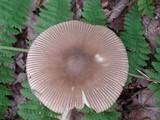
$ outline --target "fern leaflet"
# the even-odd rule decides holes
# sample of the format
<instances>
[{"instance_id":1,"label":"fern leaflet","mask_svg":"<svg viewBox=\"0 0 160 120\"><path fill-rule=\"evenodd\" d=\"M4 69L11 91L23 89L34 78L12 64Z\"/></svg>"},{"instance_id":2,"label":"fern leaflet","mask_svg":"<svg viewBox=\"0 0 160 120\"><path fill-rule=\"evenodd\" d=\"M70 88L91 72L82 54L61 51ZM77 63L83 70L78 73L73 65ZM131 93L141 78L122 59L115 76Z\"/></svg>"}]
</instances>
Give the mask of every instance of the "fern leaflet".
<instances>
[{"instance_id":1,"label":"fern leaflet","mask_svg":"<svg viewBox=\"0 0 160 120\"><path fill-rule=\"evenodd\" d=\"M29 0L11 0L13 1L7 0L0 0L0 40L0 46L12 46L12 44L16 42L16 38L15 40L14 35L19 34L19 29L20 29L24 28L23 23L26 22L26 18L30 5L31 1ZM14 56L18 53L5 50L0 50L0 83L4 83L2 84L8 83L13 81L13 79L10 75L14 72L13 71L8 65L14 62L12 56ZM6 87L0 84L0 119L4 119L4 115L3 115L6 110L9 105L10 107L10 102L8 98L6 97L9 95L11 95L11 91ZM17 12L18 11L20 12Z\"/></svg>"},{"instance_id":2,"label":"fern leaflet","mask_svg":"<svg viewBox=\"0 0 160 120\"><path fill-rule=\"evenodd\" d=\"M55 113L47 108L42 104L41 105L41 101L40 103L39 100L33 95L28 83L29 82L25 82L22 84L25 89L22 89L21 91L22 95L26 97L29 100L25 102L18 105L19 110L18 113L18 114L26 120L58 120L58 114Z\"/></svg>"},{"instance_id":3,"label":"fern leaflet","mask_svg":"<svg viewBox=\"0 0 160 120\"><path fill-rule=\"evenodd\" d=\"M62 22L66 21L71 20L71 19L73 15L71 12L71 0L49 0L48 2L44 4L45 9L40 9L40 13L39 24L41 25L37 26L34 26L35 30L39 33L40 33L49 27Z\"/></svg>"},{"instance_id":4,"label":"fern leaflet","mask_svg":"<svg viewBox=\"0 0 160 120\"><path fill-rule=\"evenodd\" d=\"M155 62L152 62L153 69L147 69L146 68L145 73L156 82L158 83L153 83L153 82L147 87L151 90L154 91L153 97L159 99L160 99L160 83L159 85L160 81L160 66L159 68L160 64L160 48L157 48L156 52L157 52L154 56L156 60ZM160 102L159 102L155 105L158 107L160 107ZM157 41L160 45L160 36L157 40Z\"/></svg>"},{"instance_id":5,"label":"fern leaflet","mask_svg":"<svg viewBox=\"0 0 160 120\"><path fill-rule=\"evenodd\" d=\"M82 112L86 114L84 115L82 120L118 120L120 118L121 114L121 113L114 111L112 110L116 109L117 105L115 103L111 108L106 111L100 113L96 113L95 111L91 109L86 106L81 110L79 111L83 111Z\"/></svg>"},{"instance_id":6,"label":"fern leaflet","mask_svg":"<svg viewBox=\"0 0 160 120\"><path fill-rule=\"evenodd\" d=\"M129 67L130 65L129 70L131 73L138 74L137 69L139 70L142 67L147 65L146 61L149 60L148 53L149 55L150 51L147 47L150 45L145 41L145 37L143 36L144 32L143 27L141 21L142 23L141 17L141 13L138 9L138 5L137 4L133 6L133 7L125 18L124 25L124 31L122 32L121 33L120 37L122 40L125 46L128 51Z\"/></svg>"},{"instance_id":7,"label":"fern leaflet","mask_svg":"<svg viewBox=\"0 0 160 120\"><path fill-rule=\"evenodd\" d=\"M154 11L153 0L139 0L137 1L139 9L141 12L142 10L142 15L146 15L152 17L153 17Z\"/></svg>"},{"instance_id":8,"label":"fern leaflet","mask_svg":"<svg viewBox=\"0 0 160 120\"><path fill-rule=\"evenodd\" d=\"M160 48L157 48L156 52L157 52L154 56L156 60L156 62L152 62L152 65L154 69L149 70L147 69L145 70L146 74L157 82L160 83L160 66L159 68L160 64ZM160 45L160 36L157 40L157 41Z\"/></svg>"},{"instance_id":9,"label":"fern leaflet","mask_svg":"<svg viewBox=\"0 0 160 120\"><path fill-rule=\"evenodd\" d=\"M101 2L100 0L86 0L86 3L84 5L82 14L83 18L81 20L88 23L95 25L105 25L106 23L106 18L105 13L102 7Z\"/></svg>"}]
</instances>

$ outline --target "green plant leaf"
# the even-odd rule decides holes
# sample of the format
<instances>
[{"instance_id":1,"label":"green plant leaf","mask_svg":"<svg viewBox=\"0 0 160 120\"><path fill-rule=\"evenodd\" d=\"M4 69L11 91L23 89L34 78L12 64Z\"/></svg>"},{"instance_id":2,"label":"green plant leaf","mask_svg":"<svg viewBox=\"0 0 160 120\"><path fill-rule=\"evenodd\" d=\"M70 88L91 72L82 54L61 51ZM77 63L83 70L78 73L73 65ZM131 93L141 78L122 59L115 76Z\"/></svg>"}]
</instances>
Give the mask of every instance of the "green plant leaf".
<instances>
[{"instance_id":1,"label":"green plant leaf","mask_svg":"<svg viewBox=\"0 0 160 120\"><path fill-rule=\"evenodd\" d=\"M86 0L84 4L82 15L84 17L80 20L94 25L104 25L102 26L106 25L106 18L105 13L102 7L101 2L100 0Z\"/></svg>"},{"instance_id":2,"label":"green plant leaf","mask_svg":"<svg viewBox=\"0 0 160 120\"><path fill-rule=\"evenodd\" d=\"M19 30L25 28L23 24L27 21L27 15L31 4L31 0L11 0L13 1L7 0L0 0L0 45L3 46L7 46L12 47L12 44L16 42L16 38L13 36L20 33ZM5 119L4 116L4 114L7 108L11 105L10 101L7 96L10 95L11 95L11 90L10 92L9 88L5 87L5 84L8 83L13 82L14 79L11 76L14 71L9 67L9 64L13 63L15 59L11 58L17 54L17 52L13 52L8 50L4 50L0 49L0 115L0 119ZM2 83L4 84L1 85L1 82Z\"/></svg>"},{"instance_id":3,"label":"green plant leaf","mask_svg":"<svg viewBox=\"0 0 160 120\"><path fill-rule=\"evenodd\" d=\"M27 101L26 101L18 105L19 111L18 109L18 114L26 120L58 120L58 115L59 114L55 113L47 108L37 99L35 95L34 96L31 90L28 82L27 81L25 82L21 85L25 88L21 90L22 95L26 97L29 100Z\"/></svg>"},{"instance_id":4,"label":"green plant leaf","mask_svg":"<svg viewBox=\"0 0 160 120\"><path fill-rule=\"evenodd\" d=\"M138 5L136 3L129 12L125 18L124 23L124 30L125 31L121 32L120 37L122 40L127 50L129 62L129 72L131 73L138 74L137 68L138 70L142 67L147 65L146 61L149 60L148 54L150 53L149 49L147 47L150 45L145 41L144 34L144 29L142 23L141 17L141 13L138 9Z\"/></svg>"},{"instance_id":5,"label":"green plant leaf","mask_svg":"<svg viewBox=\"0 0 160 120\"><path fill-rule=\"evenodd\" d=\"M45 9L41 8L40 11L40 18L38 20L40 25L36 26L33 26L36 31L36 32L40 33L50 27L59 23L71 20L73 15L73 13L71 11L71 0L51 0L47 2L44 5Z\"/></svg>"},{"instance_id":6,"label":"green plant leaf","mask_svg":"<svg viewBox=\"0 0 160 120\"><path fill-rule=\"evenodd\" d=\"M137 1L139 10L142 11L142 15L144 15L148 16L153 17L154 13L154 9L155 9L153 4L153 0L139 0Z\"/></svg>"}]
</instances>

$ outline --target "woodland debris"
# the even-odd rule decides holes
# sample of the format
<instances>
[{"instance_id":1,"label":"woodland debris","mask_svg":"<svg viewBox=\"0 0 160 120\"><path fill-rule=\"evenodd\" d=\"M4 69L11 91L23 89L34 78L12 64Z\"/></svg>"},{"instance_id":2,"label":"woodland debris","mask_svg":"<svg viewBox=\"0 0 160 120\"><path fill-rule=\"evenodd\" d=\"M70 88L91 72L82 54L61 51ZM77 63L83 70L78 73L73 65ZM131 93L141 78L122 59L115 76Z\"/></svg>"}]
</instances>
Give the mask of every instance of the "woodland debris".
<instances>
[{"instance_id":1,"label":"woodland debris","mask_svg":"<svg viewBox=\"0 0 160 120\"><path fill-rule=\"evenodd\" d=\"M79 113L76 109L73 109L72 112L72 120L82 120L83 115L80 111Z\"/></svg>"},{"instance_id":2,"label":"woodland debris","mask_svg":"<svg viewBox=\"0 0 160 120\"><path fill-rule=\"evenodd\" d=\"M27 40L32 41L38 36L38 32L37 34L34 29L29 25L27 27L27 34L28 32L27 36Z\"/></svg>"},{"instance_id":3,"label":"woodland debris","mask_svg":"<svg viewBox=\"0 0 160 120\"><path fill-rule=\"evenodd\" d=\"M159 20L160 18L160 5L157 5L155 9L155 14L158 18Z\"/></svg>"},{"instance_id":4,"label":"woodland debris","mask_svg":"<svg viewBox=\"0 0 160 120\"><path fill-rule=\"evenodd\" d=\"M27 76L26 73L19 73L16 80L14 84L19 83L21 83L27 80Z\"/></svg>"},{"instance_id":5,"label":"woodland debris","mask_svg":"<svg viewBox=\"0 0 160 120\"><path fill-rule=\"evenodd\" d=\"M108 7L109 3L109 1L107 0L102 0L102 6L104 9Z\"/></svg>"},{"instance_id":6,"label":"woodland debris","mask_svg":"<svg viewBox=\"0 0 160 120\"><path fill-rule=\"evenodd\" d=\"M47 0L33 0L32 2L32 6L29 12L28 20L29 21L25 23L25 25L27 29L27 38L26 36L27 40L34 40L38 35L38 34L33 28L34 25L38 25L38 20L39 16L37 15L38 13L37 12L38 10L36 9L40 8L40 5L41 7L43 2L47 2ZM35 12L37 13L34 13Z\"/></svg>"},{"instance_id":7,"label":"woodland debris","mask_svg":"<svg viewBox=\"0 0 160 120\"><path fill-rule=\"evenodd\" d=\"M50 1L48 0L32 0L31 10L30 8L31 11L36 11L38 7L39 9L42 5L43 4L46 2Z\"/></svg>"},{"instance_id":8,"label":"woodland debris","mask_svg":"<svg viewBox=\"0 0 160 120\"><path fill-rule=\"evenodd\" d=\"M23 70L25 70L25 61L23 59L23 53L19 54L19 55L16 59L16 64Z\"/></svg>"},{"instance_id":9,"label":"woodland debris","mask_svg":"<svg viewBox=\"0 0 160 120\"><path fill-rule=\"evenodd\" d=\"M109 18L108 17L108 22L110 22L114 19L118 17L124 9L129 2L129 0L123 0L119 1L111 12Z\"/></svg>"},{"instance_id":10,"label":"woodland debris","mask_svg":"<svg viewBox=\"0 0 160 120\"><path fill-rule=\"evenodd\" d=\"M156 5L160 5L160 0L154 0L155 4Z\"/></svg>"},{"instance_id":11,"label":"woodland debris","mask_svg":"<svg viewBox=\"0 0 160 120\"><path fill-rule=\"evenodd\" d=\"M14 119L17 115L18 106L17 108L18 104L19 104L27 100L26 99L25 97L21 95L20 91L22 87L21 84L22 83L15 83L9 86L11 87L13 93L12 96L13 101L12 99L11 101L11 105L7 112L8 113L8 117Z\"/></svg>"},{"instance_id":12,"label":"woodland debris","mask_svg":"<svg viewBox=\"0 0 160 120\"><path fill-rule=\"evenodd\" d=\"M124 17L120 16L110 22L109 25L110 28L113 28L117 33L119 30L123 30L123 25L124 27L123 21L124 23L123 18Z\"/></svg>"},{"instance_id":13,"label":"woodland debris","mask_svg":"<svg viewBox=\"0 0 160 120\"><path fill-rule=\"evenodd\" d=\"M83 6L84 0L73 0L72 3L72 9L74 13L73 19L76 20L80 20L82 12L82 8Z\"/></svg>"},{"instance_id":14,"label":"woodland debris","mask_svg":"<svg viewBox=\"0 0 160 120\"><path fill-rule=\"evenodd\" d=\"M160 34L160 21L158 20L153 19L153 20L150 18L146 16L144 18L143 16L143 21L142 21L145 28L145 35L148 40L149 40L152 50L152 52L154 52L158 46L159 46L157 42L157 38Z\"/></svg>"},{"instance_id":15,"label":"woodland debris","mask_svg":"<svg viewBox=\"0 0 160 120\"><path fill-rule=\"evenodd\" d=\"M139 87L147 87L149 85L149 81L140 79L137 79L137 83Z\"/></svg>"},{"instance_id":16,"label":"woodland debris","mask_svg":"<svg viewBox=\"0 0 160 120\"><path fill-rule=\"evenodd\" d=\"M132 108L132 110L130 114L129 120L147 120L145 119L154 120L159 120L159 111L160 109L155 107L154 106L157 101L156 99L152 98L153 92L149 90L144 89L144 90L138 92L136 96L135 96L133 100L133 104L138 105L140 106L136 108Z\"/></svg>"}]
</instances>

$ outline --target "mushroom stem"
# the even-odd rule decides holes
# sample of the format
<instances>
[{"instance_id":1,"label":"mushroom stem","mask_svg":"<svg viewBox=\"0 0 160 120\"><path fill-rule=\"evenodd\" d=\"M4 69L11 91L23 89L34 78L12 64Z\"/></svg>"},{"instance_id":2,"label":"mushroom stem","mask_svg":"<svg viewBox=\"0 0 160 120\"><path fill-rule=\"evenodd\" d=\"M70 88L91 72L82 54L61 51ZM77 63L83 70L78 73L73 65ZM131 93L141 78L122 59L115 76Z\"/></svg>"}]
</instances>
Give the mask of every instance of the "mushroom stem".
<instances>
[{"instance_id":1,"label":"mushroom stem","mask_svg":"<svg viewBox=\"0 0 160 120\"><path fill-rule=\"evenodd\" d=\"M28 53L28 49L18 48L11 47L5 46L0 46L0 49L9 50L13 51L24 52Z\"/></svg>"},{"instance_id":2,"label":"mushroom stem","mask_svg":"<svg viewBox=\"0 0 160 120\"><path fill-rule=\"evenodd\" d=\"M62 116L60 120L70 120L71 118L72 110L66 110L62 115Z\"/></svg>"}]
</instances>

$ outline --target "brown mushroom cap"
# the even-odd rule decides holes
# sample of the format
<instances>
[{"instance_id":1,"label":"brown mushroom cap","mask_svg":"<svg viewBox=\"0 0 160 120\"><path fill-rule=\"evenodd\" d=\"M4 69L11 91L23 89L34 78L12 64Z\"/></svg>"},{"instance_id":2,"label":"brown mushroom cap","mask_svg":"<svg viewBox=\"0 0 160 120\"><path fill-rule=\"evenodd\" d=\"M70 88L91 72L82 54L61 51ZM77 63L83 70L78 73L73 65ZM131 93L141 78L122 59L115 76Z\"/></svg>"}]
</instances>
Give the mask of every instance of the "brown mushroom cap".
<instances>
[{"instance_id":1,"label":"brown mushroom cap","mask_svg":"<svg viewBox=\"0 0 160 120\"><path fill-rule=\"evenodd\" d=\"M29 51L27 61L27 71L29 82L31 89L35 91L35 94L42 103L50 109L56 112L62 113L66 110L69 110L73 108L83 108L84 104L93 109L97 112L103 111L109 108L118 98L127 79L128 71L128 63L127 54L124 46L121 41L116 35L116 34L109 29L105 27L96 25L92 25L78 21L69 21L51 27L38 36L36 40L33 43Z\"/></svg>"}]
</instances>

